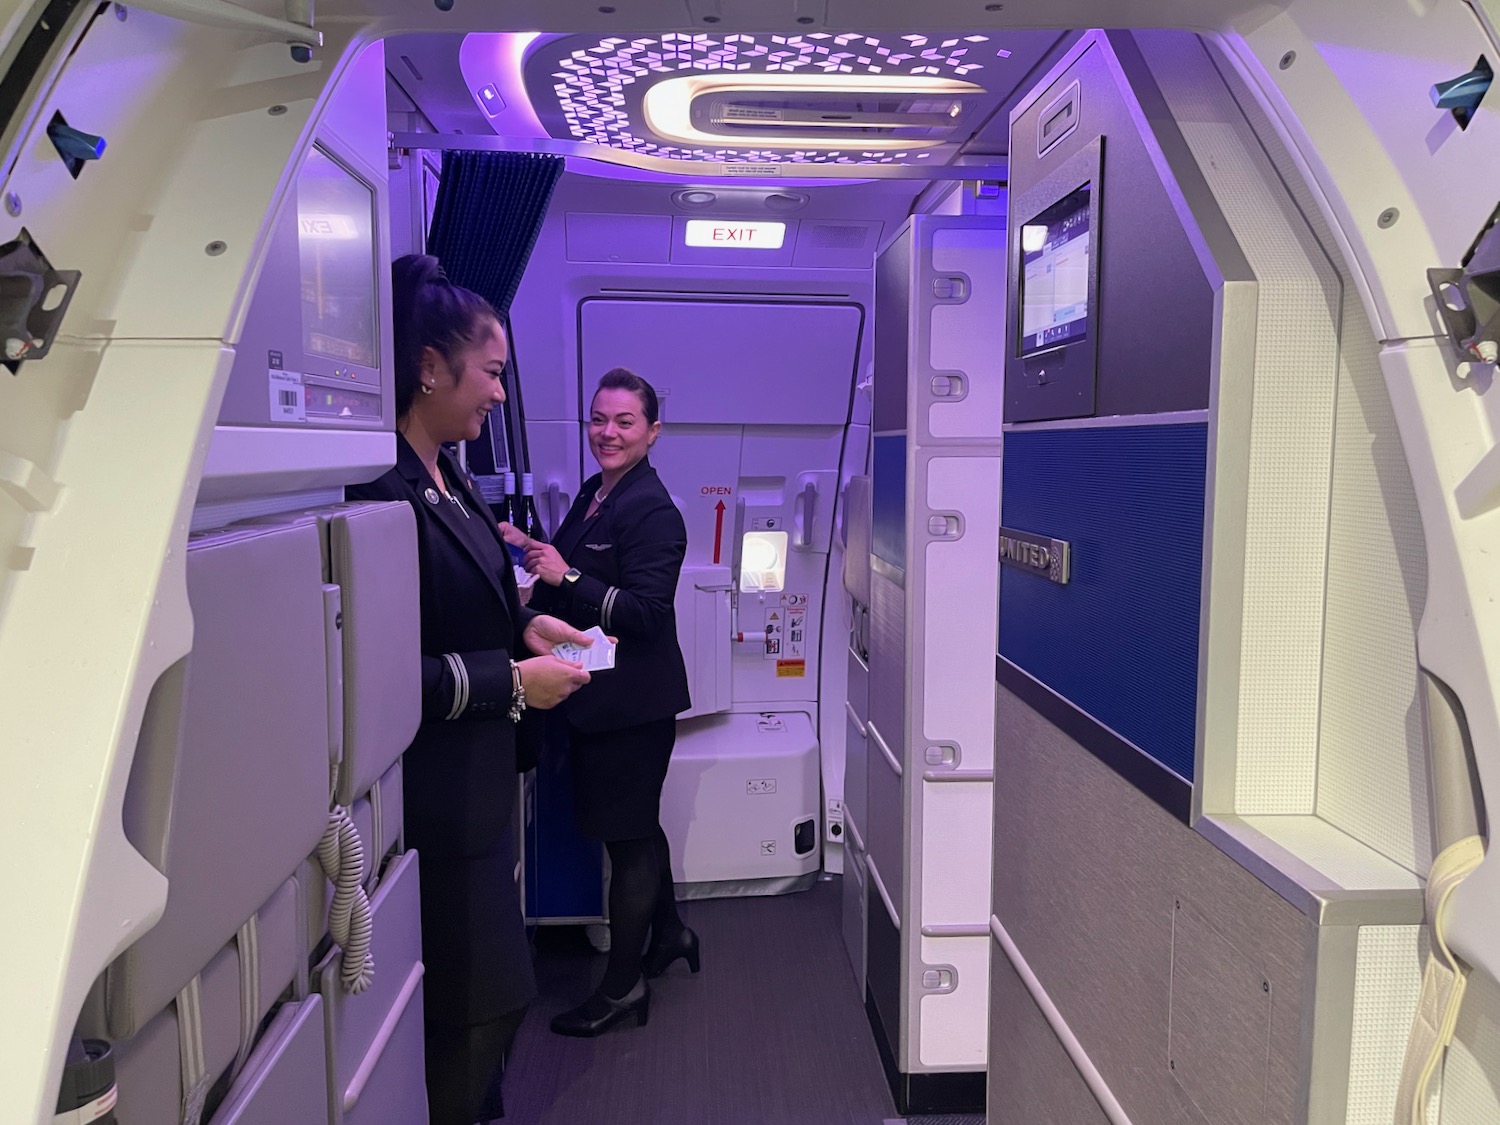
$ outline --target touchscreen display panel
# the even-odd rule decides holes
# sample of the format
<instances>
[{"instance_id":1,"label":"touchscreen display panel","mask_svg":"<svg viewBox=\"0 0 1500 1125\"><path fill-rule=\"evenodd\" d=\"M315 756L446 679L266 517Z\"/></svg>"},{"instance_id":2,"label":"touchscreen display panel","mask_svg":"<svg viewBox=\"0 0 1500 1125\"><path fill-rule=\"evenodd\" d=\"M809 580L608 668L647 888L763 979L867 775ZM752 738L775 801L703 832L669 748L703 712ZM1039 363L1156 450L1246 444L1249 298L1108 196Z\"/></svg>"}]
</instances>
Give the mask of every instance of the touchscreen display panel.
<instances>
[{"instance_id":1,"label":"touchscreen display panel","mask_svg":"<svg viewBox=\"0 0 1500 1125\"><path fill-rule=\"evenodd\" d=\"M1025 355L1085 339L1088 335L1090 256L1093 251L1090 212L1091 185L1085 184L1054 204L1021 228L1022 268L1020 334L1020 354Z\"/></svg>"},{"instance_id":2,"label":"touchscreen display panel","mask_svg":"<svg viewBox=\"0 0 1500 1125\"><path fill-rule=\"evenodd\" d=\"M328 359L374 368L378 365L376 253L373 225L373 194L370 187L321 150L315 147L308 155L298 182L299 251L301 270L301 297L304 346L307 352Z\"/></svg>"}]
</instances>

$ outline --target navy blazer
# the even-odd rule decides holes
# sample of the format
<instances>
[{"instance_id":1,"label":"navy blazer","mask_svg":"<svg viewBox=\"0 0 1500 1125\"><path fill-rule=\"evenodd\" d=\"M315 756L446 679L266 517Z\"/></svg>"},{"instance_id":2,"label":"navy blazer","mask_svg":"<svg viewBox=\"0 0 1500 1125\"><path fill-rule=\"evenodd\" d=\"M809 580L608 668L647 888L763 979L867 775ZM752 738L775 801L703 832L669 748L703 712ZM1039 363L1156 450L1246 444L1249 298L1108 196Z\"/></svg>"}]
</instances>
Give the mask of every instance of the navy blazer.
<instances>
[{"instance_id":1,"label":"navy blazer","mask_svg":"<svg viewBox=\"0 0 1500 1125\"><path fill-rule=\"evenodd\" d=\"M446 451L439 452L451 491L466 508L473 527L459 530L465 515L436 489L421 460L399 434L396 466L377 480L345 490L350 499L405 501L416 513L420 583L423 722L405 757L406 841L427 855L475 855L489 851L510 831L509 812L516 800L517 738L526 743L525 754L533 753L542 727L529 713L519 726L508 717L514 688L509 660L529 657L521 633L535 613L520 604L515 578L492 512L478 495L471 478ZM464 536L477 528L494 537L498 549L492 560L481 559Z\"/></svg>"},{"instance_id":2,"label":"navy blazer","mask_svg":"<svg viewBox=\"0 0 1500 1125\"><path fill-rule=\"evenodd\" d=\"M615 668L597 673L562 705L569 722L580 730L594 732L625 728L673 716L691 707L686 670L677 635L675 595L686 548L685 522L648 459L643 458L613 486L593 519L585 521L586 510L603 481L600 473L587 480L553 539L566 561L581 572L579 580L554 587L538 582L531 604L584 630L596 625L618 640Z\"/></svg>"},{"instance_id":3,"label":"navy blazer","mask_svg":"<svg viewBox=\"0 0 1500 1125\"><path fill-rule=\"evenodd\" d=\"M509 718L514 685L509 660L528 656L521 633L534 614L520 605L513 569L491 512L478 495L471 479L446 451L439 453L447 482L468 515L438 491L418 456L398 433L397 465L377 480L345 490L350 499L407 502L416 514L421 613L422 724L402 760L405 844L421 853L422 944L427 973L424 982L426 1020L456 1026L472 1026L496 1020L528 1004L536 990L514 870L518 748L534 760L544 726L538 712L527 711L518 725ZM492 553L481 536L492 536L497 547Z\"/></svg>"}]
</instances>

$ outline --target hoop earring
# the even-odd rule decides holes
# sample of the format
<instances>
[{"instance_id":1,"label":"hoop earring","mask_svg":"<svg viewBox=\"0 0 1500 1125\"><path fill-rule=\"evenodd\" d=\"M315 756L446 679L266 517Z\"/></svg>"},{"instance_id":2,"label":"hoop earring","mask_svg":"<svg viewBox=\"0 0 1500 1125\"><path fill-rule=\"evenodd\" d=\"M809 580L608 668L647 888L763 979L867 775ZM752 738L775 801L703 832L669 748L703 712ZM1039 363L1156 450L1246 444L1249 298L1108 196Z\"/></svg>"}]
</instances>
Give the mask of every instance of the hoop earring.
<instances>
[{"instance_id":1,"label":"hoop earring","mask_svg":"<svg viewBox=\"0 0 1500 1125\"><path fill-rule=\"evenodd\" d=\"M426 395L431 395L433 391L431 386L424 383L420 385L420 392Z\"/></svg>"}]
</instances>

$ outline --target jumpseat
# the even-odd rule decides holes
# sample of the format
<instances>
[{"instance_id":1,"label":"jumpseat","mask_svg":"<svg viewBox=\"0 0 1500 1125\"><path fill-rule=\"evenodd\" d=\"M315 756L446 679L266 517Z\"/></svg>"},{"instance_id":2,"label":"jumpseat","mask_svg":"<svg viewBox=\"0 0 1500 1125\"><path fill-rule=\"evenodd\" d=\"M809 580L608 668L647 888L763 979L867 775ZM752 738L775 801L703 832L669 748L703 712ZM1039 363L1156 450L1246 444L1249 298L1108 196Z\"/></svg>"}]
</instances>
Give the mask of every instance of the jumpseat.
<instances>
[{"instance_id":1,"label":"jumpseat","mask_svg":"<svg viewBox=\"0 0 1500 1125\"><path fill-rule=\"evenodd\" d=\"M403 504L343 504L310 512L246 522L191 537L185 565L194 622L194 648L152 690L125 798L125 828L131 843L169 879L167 906L157 924L111 964L97 981L78 1023L84 1036L110 1039L117 1055L118 1119L123 1125L343 1125L418 1125L426 1120L422 1050L418 856L402 849L401 754L420 722L419 627L414 518ZM317 856L333 808L348 815L365 861L355 884L369 897L373 970L367 984L344 973L345 952L328 934L334 888Z\"/></svg>"}]
</instances>

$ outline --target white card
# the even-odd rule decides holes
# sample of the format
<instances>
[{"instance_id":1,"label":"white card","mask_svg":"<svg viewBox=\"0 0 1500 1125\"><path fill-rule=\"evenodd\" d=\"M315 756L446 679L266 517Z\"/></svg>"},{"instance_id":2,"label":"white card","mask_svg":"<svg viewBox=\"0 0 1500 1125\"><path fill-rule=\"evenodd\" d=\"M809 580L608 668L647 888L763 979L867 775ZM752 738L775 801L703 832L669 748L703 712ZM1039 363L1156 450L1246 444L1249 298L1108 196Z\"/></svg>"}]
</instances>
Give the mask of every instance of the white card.
<instances>
[{"instance_id":1,"label":"white card","mask_svg":"<svg viewBox=\"0 0 1500 1125\"><path fill-rule=\"evenodd\" d=\"M615 666L615 654L616 644L607 638L600 627L596 626L584 632L594 643L590 646L586 647L567 642L556 645L552 650L555 655L566 661L580 663L585 671L593 672L611 669Z\"/></svg>"}]
</instances>

